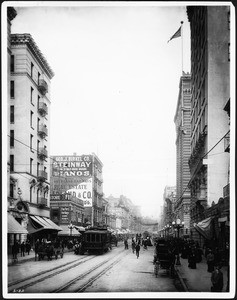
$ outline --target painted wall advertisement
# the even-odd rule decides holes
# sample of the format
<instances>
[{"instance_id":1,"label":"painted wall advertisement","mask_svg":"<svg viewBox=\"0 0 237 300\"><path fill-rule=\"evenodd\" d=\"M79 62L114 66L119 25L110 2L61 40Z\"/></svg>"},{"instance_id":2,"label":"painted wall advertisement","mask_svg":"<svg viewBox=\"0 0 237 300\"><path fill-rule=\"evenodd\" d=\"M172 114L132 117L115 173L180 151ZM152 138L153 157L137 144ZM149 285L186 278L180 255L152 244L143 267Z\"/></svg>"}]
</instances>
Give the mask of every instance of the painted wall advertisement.
<instances>
[{"instance_id":1,"label":"painted wall advertisement","mask_svg":"<svg viewBox=\"0 0 237 300\"><path fill-rule=\"evenodd\" d=\"M80 183L74 188L67 190L67 193L69 193L83 200L84 204L84 207L92 207L92 178L87 178L89 179L85 179L85 181Z\"/></svg>"},{"instance_id":2,"label":"painted wall advertisement","mask_svg":"<svg viewBox=\"0 0 237 300\"><path fill-rule=\"evenodd\" d=\"M92 175L92 166L93 156L91 155L82 155L80 156L52 156L52 176L73 177L91 177Z\"/></svg>"}]
</instances>

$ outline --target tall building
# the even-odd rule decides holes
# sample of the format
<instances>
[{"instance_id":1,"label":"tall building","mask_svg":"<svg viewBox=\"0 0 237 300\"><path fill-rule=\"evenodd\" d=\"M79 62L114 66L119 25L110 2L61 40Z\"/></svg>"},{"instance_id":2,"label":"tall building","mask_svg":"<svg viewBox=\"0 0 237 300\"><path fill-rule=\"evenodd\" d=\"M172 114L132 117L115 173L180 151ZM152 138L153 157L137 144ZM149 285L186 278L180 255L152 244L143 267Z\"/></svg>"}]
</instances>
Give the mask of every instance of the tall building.
<instances>
[{"instance_id":1,"label":"tall building","mask_svg":"<svg viewBox=\"0 0 237 300\"><path fill-rule=\"evenodd\" d=\"M93 153L89 155L77 155L75 152L74 155L62 156L51 156L51 184L50 191L53 208L56 216L60 212L56 213L56 206L60 207L62 203L61 199L65 199L65 195L69 195L70 201L64 203L64 211L66 206L74 205L74 213L68 213L68 215L64 217L64 223L68 222L76 225L79 223L79 225L103 225L103 180L102 171L103 165L97 155ZM74 196L77 204L73 200L71 203L71 196Z\"/></svg>"},{"instance_id":2,"label":"tall building","mask_svg":"<svg viewBox=\"0 0 237 300\"><path fill-rule=\"evenodd\" d=\"M163 197L163 206L161 216L161 218L158 225L158 231L160 236L174 235L173 234L172 227L172 223L175 219L174 211L174 207L176 200L176 186L166 186L164 190Z\"/></svg>"},{"instance_id":3,"label":"tall building","mask_svg":"<svg viewBox=\"0 0 237 300\"><path fill-rule=\"evenodd\" d=\"M223 189L228 183L228 173L230 161L228 152L225 152L225 147L224 142L229 130L229 121L228 116L224 110L225 105L230 98L230 6L187 6L187 12L191 30L191 83L192 87L191 104L191 154L189 162L191 177L190 183L191 197L191 227L205 218L205 210L213 205L217 204L219 199L223 197ZM198 234L194 229L193 234Z\"/></svg>"},{"instance_id":4,"label":"tall building","mask_svg":"<svg viewBox=\"0 0 237 300\"><path fill-rule=\"evenodd\" d=\"M191 76L188 72L186 75L183 71L183 74L180 79L178 100L174 119L176 131L176 201L174 205L174 219L180 218L180 220L184 222L184 226L185 234L188 235L190 230L190 202L191 198L190 191L188 186L190 178L190 172L188 162L190 155L190 137L191 127L190 123L191 97Z\"/></svg>"},{"instance_id":5,"label":"tall building","mask_svg":"<svg viewBox=\"0 0 237 300\"><path fill-rule=\"evenodd\" d=\"M10 147L9 152L10 171L9 194L9 210L16 220L27 229L32 243L37 238L41 237L48 238L50 235L58 232L60 228L50 220L50 206L49 191L50 181L48 175L50 162L48 157L49 145L50 87L50 81L54 75L52 70L39 48L30 34L10 34L10 45L11 49L10 58L10 97L8 102L10 119L8 129L9 143ZM26 239L26 236L21 238Z\"/></svg>"}]
</instances>

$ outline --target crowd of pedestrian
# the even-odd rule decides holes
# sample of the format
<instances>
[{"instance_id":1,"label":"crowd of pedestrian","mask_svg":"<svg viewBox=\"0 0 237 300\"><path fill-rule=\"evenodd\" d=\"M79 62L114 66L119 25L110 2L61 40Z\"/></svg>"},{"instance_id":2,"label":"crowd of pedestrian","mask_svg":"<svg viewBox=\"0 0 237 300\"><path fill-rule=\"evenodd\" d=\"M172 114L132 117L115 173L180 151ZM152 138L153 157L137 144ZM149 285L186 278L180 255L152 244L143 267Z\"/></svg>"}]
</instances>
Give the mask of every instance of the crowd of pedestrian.
<instances>
[{"instance_id":1,"label":"crowd of pedestrian","mask_svg":"<svg viewBox=\"0 0 237 300\"><path fill-rule=\"evenodd\" d=\"M204 260L204 256L206 261L207 267L207 272L211 273L211 291L214 292L222 292L223 286L223 274L221 270L222 264L222 259L221 254L218 247L212 248L205 246L203 251L198 242L194 242L193 240L184 240L182 241L181 250L181 257L184 259L188 259L188 267L192 269L196 269L197 268L197 264ZM228 283L227 285L227 290L228 288Z\"/></svg>"},{"instance_id":2,"label":"crowd of pedestrian","mask_svg":"<svg viewBox=\"0 0 237 300\"><path fill-rule=\"evenodd\" d=\"M24 241L24 239L20 244L20 241L16 240L15 240L13 245L12 246L12 256L14 261L16 261L18 259L18 255L19 253L21 257L24 257L26 253L29 255L32 247L29 240Z\"/></svg>"}]
</instances>

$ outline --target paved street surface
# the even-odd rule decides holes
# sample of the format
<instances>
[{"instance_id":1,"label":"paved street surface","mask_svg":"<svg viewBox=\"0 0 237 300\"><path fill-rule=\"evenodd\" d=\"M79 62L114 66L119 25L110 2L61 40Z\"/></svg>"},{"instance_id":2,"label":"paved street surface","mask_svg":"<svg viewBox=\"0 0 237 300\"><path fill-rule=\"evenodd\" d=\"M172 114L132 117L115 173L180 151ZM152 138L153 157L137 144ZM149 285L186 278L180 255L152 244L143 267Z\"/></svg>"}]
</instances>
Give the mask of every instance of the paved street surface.
<instances>
[{"instance_id":1,"label":"paved street surface","mask_svg":"<svg viewBox=\"0 0 237 300\"><path fill-rule=\"evenodd\" d=\"M140 257L137 259L136 255L132 253L131 246L128 250L124 250L124 254L128 252L130 253L125 257L104 276L100 278L90 287L85 291L90 293L97 292L137 292L141 293L144 292L148 293L161 292L177 292L177 289L174 285L174 279L170 278L169 274L167 274L166 270L161 270L158 278L155 277L154 272L153 257L154 247L148 247L148 250L144 250L141 246Z\"/></svg>"},{"instance_id":2,"label":"paved street surface","mask_svg":"<svg viewBox=\"0 0 237 300\"><path fill-rule=\"evenodd\" d=\"M154 275L153 254L154 248L153 246L145 250L141 246L140 257L137 259L135 254L132 253L131 247L127 250L123 250L124 254L128 252L121 261L87 288L84 293L114 293L128 293L129 297L135 293L140 293L135 296L140 298L146 291L146 297L160 297L166 295L172 298L178 293L179 297L183 294L187 296L187 294L193 295L202 292L211 296L215 293L210 293L211 282L210 278L211 274L207 272L207 267L205 259L200 263L197 263L197 269L192 269L188 268L188 263L187 259L180 259L181 265L176 267L177 273L179 280L175 279L171 279L164 269L160 271L157 279ZM50 266L47 261L35 261L33 250L28 256L26 253L25 257L18 257L18 263L13 265L11 257L8 260L8 274L9 282L14 281L21 278L22 274L29 276L46 269ZM60 258L54 262L55 266L64 263L74 260L77 256L72 252L67 252L62 259ZM225 293L227 280L227 271L226 267L222 267L222 271L224 275L224 286L222 296L229 294ZM123 244L119 242L119 249L123 248Z\"/></svg>"}]
</instances>

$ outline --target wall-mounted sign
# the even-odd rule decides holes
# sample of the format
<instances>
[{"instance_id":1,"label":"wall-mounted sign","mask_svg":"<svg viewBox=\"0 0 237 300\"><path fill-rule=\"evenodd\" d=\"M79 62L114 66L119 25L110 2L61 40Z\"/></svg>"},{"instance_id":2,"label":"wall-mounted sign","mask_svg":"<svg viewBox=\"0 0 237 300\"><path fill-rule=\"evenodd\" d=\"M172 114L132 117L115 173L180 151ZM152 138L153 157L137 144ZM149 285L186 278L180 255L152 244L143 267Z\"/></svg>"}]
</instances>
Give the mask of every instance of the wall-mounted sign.
<instances>
[{"instance_id":1,"label":"wall-mounted sign","mask_svg":"<svg viewBox=\"0 0 237 300\"><path fill-rule=\"evenodd\" d=\"M92 168L93 156L91 155L83 155L81 156L52 156L52 176L73 177L91 177L92 175Z\"/></svg>"},{"instance_id":2,"label":"wall-mounted sign","mask_svg":"<svg viewBox=\"0 0 237 300\"><path fill-rule=\"evenodd\" d=\"M88 178L90 179L87 179L83 182L77 185L75 188L67 190L67 193L69 193L82 200L83 200L84 204L84 207L91 207L92 205L92 178Z\"/></svg>"}]
</instances>

